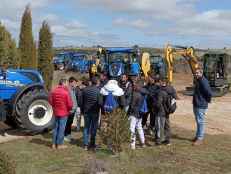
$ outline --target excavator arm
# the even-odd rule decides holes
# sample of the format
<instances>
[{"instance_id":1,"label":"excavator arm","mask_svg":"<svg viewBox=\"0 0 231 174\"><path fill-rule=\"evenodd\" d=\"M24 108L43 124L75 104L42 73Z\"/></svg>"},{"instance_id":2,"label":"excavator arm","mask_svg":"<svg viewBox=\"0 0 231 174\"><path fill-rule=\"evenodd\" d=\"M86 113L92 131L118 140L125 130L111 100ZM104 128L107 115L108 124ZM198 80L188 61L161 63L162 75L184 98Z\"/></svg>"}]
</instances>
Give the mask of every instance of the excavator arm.
<instances>
[{"instance_id":1,"label":"excavator arm","mask_svg":"<svg viewBox=\"0 0 231 174\"><path fill-rule=\"evenodd\" d=\"M195 70L197 69L199 65L198 58L196 57L194 49L191 47L185 47L177 46L167 45L165 48L165 59L167 66L167 77L169 82L172 83L173 79L173 71L174 67L173 64L176 57L177 56L181 56L185 58L190 66L193 75L195 74Z\"/></svg>"}]
</instances>

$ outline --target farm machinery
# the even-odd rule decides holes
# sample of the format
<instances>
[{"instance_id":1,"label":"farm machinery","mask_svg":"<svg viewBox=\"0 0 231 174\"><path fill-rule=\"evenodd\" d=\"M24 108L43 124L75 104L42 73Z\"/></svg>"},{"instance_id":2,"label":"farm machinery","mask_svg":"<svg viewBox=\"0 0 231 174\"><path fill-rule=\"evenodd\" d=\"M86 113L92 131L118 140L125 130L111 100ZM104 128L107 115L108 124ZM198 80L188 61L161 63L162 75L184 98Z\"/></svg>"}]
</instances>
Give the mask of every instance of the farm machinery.
<instances>
[{"instance_id":1,"label":"farm machinery","mask_svg":"<svg viewBox=\"0 0 231 174\"><path fill-rule=\"evenodd\" d=\"M90 65L90 61L87 54L83 53L74 53L71 58L70 58L66 67L66 70L69 71L69 70L78 72L85 73L89 71Z\"/></svg>"},{"instance_id":2,"label":"farm machinery","mask_svg":"<svg viewBox=\"0 0 231 174\"><path fill-rule=\"evenodd\" d=\"M132 77L136 77L141 75L142 71L145 66L141 66L141 55L140 50L136 47L131 48L115 47L108 47L104 48L100 47L98 53L98 62L97 71L100 72L106 72L109 76L111 78L115 78L115 79L119 77L123 74L126 74ZM144 60L148 61L148 58Z\"/></svg>"},{"instance_id":3,"label":"farm machinery","mask_svg":"<svg viewBox=\"0 0 231 174\"><path fill-rule=\"evenodd\" d=\"M57 54L56 54L54 58L53 57L53 61L54 69L57 70L64 70L68 64L73 55L73 52L62 52Z\"/></svg>"},{"instance_id":4,"label":"farm machinery","mask_svg":"<svg viewBox=\"0 0 231 174\"><path fill-rule=\"evenodd\" d=\"M217 97L225 95L229 90L231 83L231 55L230 55L224 51L206 51L206 52L202 58L203 62L203 69L204 75L208 80L212 89L214 98L215 97ZM165 60L167 64L167 77L170 84L173 80L173 66L176 56L181 56L185 58L185 59L188 63L191 69L192 74L194 75L196 70L199 66L200 65L199 58L195 55L195 51L193 47L188 47L176 46L168 45L165 49ZM192 95L193 93L193 87L187 87L185 92L183 93L187 95Z\"/></svg>"},{"instance_id":5,"label":"farm machinery","mask_svg":"<svg viewBox=\"0 0 231 174\"><path fill-rule=\"evenodd\" d=\"M12 69L0 68L0 120L5 121L8 125L15 126L31 131L40 132L46 129L51 128L54 122L53 112L52 108L48 102L48 94L44 86L44 82L40 73L34 70Z\"/></svg>"}]
</instances>

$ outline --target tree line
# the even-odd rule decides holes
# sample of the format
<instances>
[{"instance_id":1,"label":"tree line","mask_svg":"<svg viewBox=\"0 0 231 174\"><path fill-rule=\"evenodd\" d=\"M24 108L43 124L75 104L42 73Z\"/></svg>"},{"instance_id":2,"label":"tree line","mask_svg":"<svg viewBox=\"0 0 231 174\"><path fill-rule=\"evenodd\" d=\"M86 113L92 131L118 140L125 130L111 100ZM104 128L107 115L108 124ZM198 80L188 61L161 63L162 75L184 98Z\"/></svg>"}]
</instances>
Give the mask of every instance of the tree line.
<instances>
[{"instance_id":1,"label":"tree line","mask_svg":"<svg viewBox=\"0 0 231 174\"><path fill-rule=\"evenodd\" d=\"M53 43L52 34L48 22L44 21L43 20L42 25L39 31L39 40L40 41L36 42L33 36L32 25L32 17L31 10L29 5L27 5L24 12L22 16L21 23L19 39L18 48L16 42L12 37L10 33L3 24L0 23L0 66L5 65L10 68L33 69L37 69L42 75L44 79L47 88L49 89L51 88L51 84L53 73L53 67L51 62L53 55Z\"/></svg>"}]
</instances>

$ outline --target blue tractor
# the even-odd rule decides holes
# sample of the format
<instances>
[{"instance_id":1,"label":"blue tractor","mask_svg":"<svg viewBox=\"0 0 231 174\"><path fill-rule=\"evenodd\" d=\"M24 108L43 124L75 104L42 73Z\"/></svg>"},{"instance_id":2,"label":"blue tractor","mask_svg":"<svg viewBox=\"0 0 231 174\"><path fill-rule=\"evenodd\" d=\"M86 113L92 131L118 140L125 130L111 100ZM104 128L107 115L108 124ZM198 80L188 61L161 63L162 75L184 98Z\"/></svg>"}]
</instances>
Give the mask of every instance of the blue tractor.
<instances>
[{"instance_id":1,"label":"blue tractor","mask_svg":"<svg viewBox=\"0 0 231 174\"><path fill-rule=\"evenodd\" d=\"M140 54L139 49L133 48L112 47L111 47L106 47L108 48L99 48L98 57L100 61L100 71L103 72L107 72L110 78L117 78L121 76L123 74L127 74L130 76L137 76L141 73L140 60Z\"/></svg>"},{"instance_id":2,"label":"blue tractor","mask_svg":"<svg viewBox=\"0 0 231 174\"><path fill-rule=\"evenodd\" d=\"M54 69L57 70L64 70L68 64L74 53L72 52L62 52L57 54L56 54L54 58L53 57L53 61Z\"/></svg>"},{"instance_id":3,"label":"blue tractor","mask_svg":"<svg viewBox=\"0 0 231 174\"><path fill-rule=\"evenodd\" d=\"M48 101L48 94L44 86L44 82L39 72L34 70L10 69L0 68L0 120L12 126L16 126L28 130L38 132L51 128L54 123L53 111Z\"/></svg>"},{"instance_id":4,"label":"blue tractor","mask_svg":"<svg viewBox=\"0 0 231 174\"><path fill-rule=\"evenodd\" d=\"M88 55L84 53L76 53L74 54L73 54L68 63L66 67L66 70L68 70L84 73L88 72L90 64L89 60L88 59Z\"/></svg>"}]
</instances>

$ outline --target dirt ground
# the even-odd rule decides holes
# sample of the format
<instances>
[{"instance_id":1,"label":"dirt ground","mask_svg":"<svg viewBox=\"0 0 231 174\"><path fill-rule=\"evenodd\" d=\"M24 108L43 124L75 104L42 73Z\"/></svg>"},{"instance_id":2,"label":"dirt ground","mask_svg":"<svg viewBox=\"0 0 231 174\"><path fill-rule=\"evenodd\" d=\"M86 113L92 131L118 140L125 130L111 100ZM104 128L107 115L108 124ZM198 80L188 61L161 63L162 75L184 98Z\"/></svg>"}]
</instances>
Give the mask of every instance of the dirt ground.
<instances>
[{"instance_id":1,"label":"dirt ground","mask_svg":"<svg viewBox=\"0 0 231 174\"><path fill-rule=\"evenodd\" d=\"M214 98L213 98L212 102L209 106L208 111L206 117L206 133L211 134L231 134L231 109L230 105L231 101L231 93L230 93L222 97ZM189 130L195 130L195 122L193 113L192 108L192 97L183 95L181 91L185 89L186 86L188 86L192 85L192 76L189 74L183 74L179 73L181 74L175 74L174 77L174 85L178 92L178 93L180 100L177 101L178 110L171 116L172 125L173 124L179 127Z\"/></svg>"},{"instance_id":2,"label":"dirt ground","mask_svg":"<svg viewBox=\"0 0 231 174\"><path fill-rule=\"evenodd\" d=\"M195 122L193 113L192 108L192 97L183 95L182 92L186 86L192 85L192 78L191 74L183 73L174 74L174 86L178 92L179 99L177 102L178 109L171 117L171 123L176 126L188 130L195 130ZM209 107L206 117L206 133L213 135L220 134L226 134L231 135L231 109L230 105L231 101L231 92L225 96L217 98L213 98L212 102ZM0 126L0 143L1 143L17 139L21 139L27 137L23 133L19 133L15 130L9 129L9 127L1 123ZM54 76L53 87L57 84L58 79L70 77L72 75L79 79L83 76L76 73L71 73L65 74L61 72L55 72Z\"/></svg>"}]
</instances>

